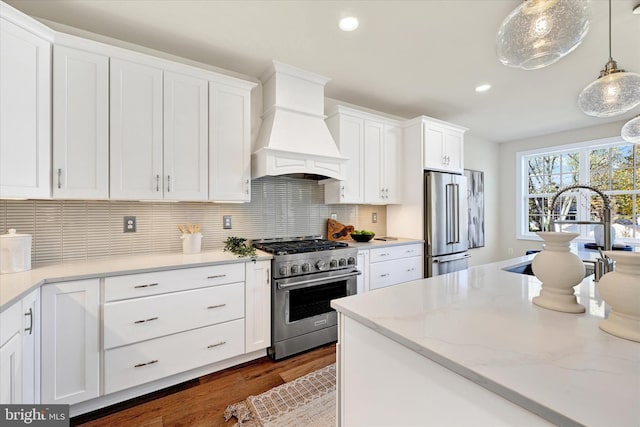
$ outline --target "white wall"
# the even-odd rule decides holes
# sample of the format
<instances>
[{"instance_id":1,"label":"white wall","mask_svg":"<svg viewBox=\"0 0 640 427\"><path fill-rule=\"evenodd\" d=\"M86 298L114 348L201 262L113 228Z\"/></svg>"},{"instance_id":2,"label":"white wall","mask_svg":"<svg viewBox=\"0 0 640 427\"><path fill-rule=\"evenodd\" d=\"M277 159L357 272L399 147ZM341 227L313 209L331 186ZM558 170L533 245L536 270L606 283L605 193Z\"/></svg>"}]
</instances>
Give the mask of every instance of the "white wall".
<instances>
[{"instance_id":1,"label":"white wall","mask_svg":"<svg viewBox=\"0 0 640 427\"><path fill-rule=\"evenodd\" d=\"M533 249L541 249L540 241L516 239L516 152L523 151L601 139L611 137L620 136L620 132L625 121L606 124L543 136L499 144L499 174L500 180L498 188L501 196L499 201L500 209L499 221L501 233L499 237L499 250L497 254L498 259L505 259L526 254L526 250Z\"/></svg>"},{"instance_id":2,"label":"white wall","mask_svg":"<svg viewBox=\"0 0 640 427\"><path fill-rule=\"evenodd\" d=\"M483 140L468 132L465 136L464 155L464 165L465 169L484 171L485 237L485 247L470 250L470 265L479 265L499 260L502 250L500 242L501 226L499 219L500 205L500 199L499 184L500 180L499 163L499 144Z\"/></svg>"}]
</instances>

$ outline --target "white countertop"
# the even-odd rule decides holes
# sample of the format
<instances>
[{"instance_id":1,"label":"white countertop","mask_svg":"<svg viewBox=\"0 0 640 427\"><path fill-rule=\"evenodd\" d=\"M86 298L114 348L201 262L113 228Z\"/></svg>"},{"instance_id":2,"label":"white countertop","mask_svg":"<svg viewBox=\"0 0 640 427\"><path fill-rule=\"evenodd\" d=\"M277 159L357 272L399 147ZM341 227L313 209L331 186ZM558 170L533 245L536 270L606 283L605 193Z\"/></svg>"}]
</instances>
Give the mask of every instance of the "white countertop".
<instances>
[{"instance_id":1,"label":"white countertop","mask_svg":"<svg viewBox=\"0 0 640 427\"><path fill-rule=\"evenodd\" d=\"M597 324L605 317L605 307L591 278L586 278L576 289L577 300L586 306L586 313L577 315L552 311L532 305L531 299L540 293L540 282L535 277L502 271L503 267L522 264L532 259L532 255L472 268L465 271L407 283L337 300L331 304L337 310L405 346L529 410L553 422L602 426L640 426L640 344L610 335L599 329Z\"/></svg>"},{"instance_id":2,"label":"white countertop","mask_svg":"<svg viewBox=\"0 0 640 427\"><path fill-rule=\"evenodd\" d=\"M99 258L94 260L69 262L40 266L24 272L5 274L0 275L0 313L12 303L42 284L101 277L140 273L173 269L187 268L221 264L244 262L251 261L250 257L239 257L231 253L220 250L203 252L198 254L185 254L179 253ZM258 250L256 260L263 260L272 259L271 255Z\"/></svg>"},{"instance_id":3,"label":"white countertop","mask_svg":"<svg viewBox=\"0 0 640 427\"><path fill-rule=\"evenodd\" d=\"M345 240L344 242L348 243L350 247L354 247L360 249L372 249L376 248L393 246L410 244L414 243L423 244L424 240L413 239L405 238L398 238L395 240L385 240L387 241L375 240L375 238L367 242L357 242L353 240Z\"/></svg>"}]
</instances>

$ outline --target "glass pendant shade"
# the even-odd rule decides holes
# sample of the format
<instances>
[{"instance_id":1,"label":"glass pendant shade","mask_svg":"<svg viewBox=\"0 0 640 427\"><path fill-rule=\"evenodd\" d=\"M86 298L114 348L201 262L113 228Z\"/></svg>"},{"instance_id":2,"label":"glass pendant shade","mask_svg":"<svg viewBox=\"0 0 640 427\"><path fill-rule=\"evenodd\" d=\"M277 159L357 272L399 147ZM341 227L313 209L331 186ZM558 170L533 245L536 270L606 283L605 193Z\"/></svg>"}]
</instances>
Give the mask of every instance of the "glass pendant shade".
<instances>
[{"instance_id":1,"label":"glass pendant shade","mask_svg":"<svg viewBox=\"0 0 640 427\"><path fill-rule=\"evenodd\" d=\"M579 106L584 113L591 116L600 117L610 117L625 113L640 104L640 75L635 73L615 69L615 61L610 61L597 80L588 85L580 94L578 100Z\"/></svg>"},{"instance_id":2,"label":"glass pendant shade","mask_svg":"<svg viewBox=\"0 0 640 427\"><path fill-rule=\"evenodd\" d=\"M629 121L623 126L621 134L622 138L626 141L638 144L640 144L640 115L639 115Z\"/></svg>"},{"instance_id":3,"label":"glass pendant shade","mask_svg":"<svg viewBox=\"0 0 640 427\"><path fill-rule=\"evenodd\" d=\"M551 65L577 48L588 32L590 23L590 10L587 0L526 0L506 17L500 28L497 37L497 52L499 60L505 65L528 70L536 69Z\"/></svg>"}]
</instances>

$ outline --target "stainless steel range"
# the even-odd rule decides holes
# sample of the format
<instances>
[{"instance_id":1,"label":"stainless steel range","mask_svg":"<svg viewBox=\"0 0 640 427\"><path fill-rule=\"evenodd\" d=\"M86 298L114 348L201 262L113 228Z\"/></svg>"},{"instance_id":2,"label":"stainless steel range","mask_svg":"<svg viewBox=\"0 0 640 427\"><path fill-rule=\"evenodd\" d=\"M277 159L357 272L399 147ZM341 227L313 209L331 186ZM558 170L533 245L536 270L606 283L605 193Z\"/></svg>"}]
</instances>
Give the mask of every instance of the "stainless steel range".
<instances>
[{"instance_id":1,"label":"stainless steel range","mask_svg":"<svg viewBox=\"0 0 640 427\"><path fill-rule=\"evenodd\" d=\"M347 243L324 240L318 235L299 238L253 240L253 246L266 252L273 254L272 267L272 315L272 344L268 351L269 356L276 360L337 340L337 314L330 306L330 300L355 294L357 289L356 276L360 274L356 267L357 261L357 249L348 247Z\"/></svg>"}]
</instances>

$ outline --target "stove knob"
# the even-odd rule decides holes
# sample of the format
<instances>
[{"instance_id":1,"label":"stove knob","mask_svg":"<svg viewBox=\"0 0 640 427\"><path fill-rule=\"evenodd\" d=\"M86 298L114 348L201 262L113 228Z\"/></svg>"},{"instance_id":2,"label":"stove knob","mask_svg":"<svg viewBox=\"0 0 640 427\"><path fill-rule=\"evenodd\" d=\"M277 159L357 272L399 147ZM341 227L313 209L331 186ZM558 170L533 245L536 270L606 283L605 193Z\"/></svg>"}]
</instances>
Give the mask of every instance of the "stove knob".
<instances>
[{"instance_id":1,"label":"stove knob","mask_svg":"<svg viewBox=\"0 0 640 427\"><path fill-rule=\"evenodd\" d=\"M342 266L346 266L347 264L347 260L345 258L341 258L339 261L339 265Z\"/></svg>"},{"instance_id":2,"label":"stove knob","mask_svg":"<svg viewBox=\"0 0 640 427\"><path fill-rule=\"evenodd\" d=\"M300 266L296 264L293 264L291 267L291 273L294 274L298 274L300 270Z\"/></svg>"},{"instance_id":3,"label":"stove knob","mask_svg":"<svg viewBox=\"0 0 640 427\"><path fill-rule=\"evenodd\" d=\"M280 266L279 270L280 276L287 276L288 274L288 270L287 266L283 265L284 266Z\"/></svg>"},{"instance_id":4,"label":"stove knob","mask_svg":"<svg viewBox=\"0 0 640 427\"><path fill-rule=\"evenodd\" d=\"M318 260L315 265L318 270L324 270L326 267L326 262L323 260Z\"/></svg>"},{"instance_id":5,"label":"stove knob","mask_svg":"<svg viewBox=\"0 0 640 427\"><path fill-rule=\"evenodd\" d=\"M330 262L330 268L336 268L338 265L338 261L334 259L333 258Z\"/></svg>"},{"instance_id":6,"label":"stove knob","mask_svg":"<svg viewBox=\"0 0 640 427\"><path fill-rule=\"evenodd\" d=\"M353 257L349 257L347 261L348 265L355 265L356 263L356 259Z\"/></svg>"},{"instance_id":7,"label":"stove knob","mask_svg":"<svg viewBox=\"0 0 640 427\"><path fill-rule=\"evenodd\" d=\"M305 263L303 264L302 265L302 272L306 273L310 271L310 265L309 263Z\"/></svg>"}]
</instances>

